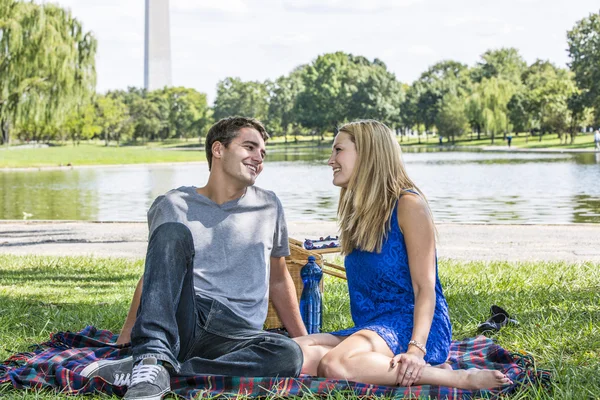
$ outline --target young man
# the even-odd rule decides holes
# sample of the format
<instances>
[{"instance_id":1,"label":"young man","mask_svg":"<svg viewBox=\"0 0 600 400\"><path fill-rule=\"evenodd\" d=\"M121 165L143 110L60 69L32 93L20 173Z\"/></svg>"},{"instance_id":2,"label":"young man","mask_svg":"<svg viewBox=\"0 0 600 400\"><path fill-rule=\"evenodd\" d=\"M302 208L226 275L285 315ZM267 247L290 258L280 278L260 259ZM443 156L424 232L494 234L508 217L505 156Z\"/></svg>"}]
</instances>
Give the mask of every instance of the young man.
<instances>
[{"instance_id":1,"label":"young man","mask_svg":"<svg viewBox=\"0 0 600 400\"><path fill-rule=\"evenodd\" d=\"M596 151L600 151L600 129L597 129L595 132L594 136L595 148Z\"/></svg>"},{"instance_id":2,"label":"young man","mask_svg":"<svg viewBox=\"0 0 600 400\"><path fill-rule=\"evenodd\" d=\"M147 214L150 234L144 274L138 285L118 343L125 343L131 340L133 357L125 360L93 363L84 370L84 375L101 377L116 384L126 384L129 371L133 371L125 399L161 399L169 390L170 375L186 376L200 374L243 376L298 376L303 362L302 352L295 342L283 336L261 331L267 314L269 294L282 321L292 337L307 335L301 319L295 289L284 259L289 253L287 228L281 203L274 193L253 186L262 169L268 135L261 123L253 119L233 117L220 120L208 131L206 142L206 151L210 174L205 187L181 187L157 198Z\"/></svg>"}]
</instances>

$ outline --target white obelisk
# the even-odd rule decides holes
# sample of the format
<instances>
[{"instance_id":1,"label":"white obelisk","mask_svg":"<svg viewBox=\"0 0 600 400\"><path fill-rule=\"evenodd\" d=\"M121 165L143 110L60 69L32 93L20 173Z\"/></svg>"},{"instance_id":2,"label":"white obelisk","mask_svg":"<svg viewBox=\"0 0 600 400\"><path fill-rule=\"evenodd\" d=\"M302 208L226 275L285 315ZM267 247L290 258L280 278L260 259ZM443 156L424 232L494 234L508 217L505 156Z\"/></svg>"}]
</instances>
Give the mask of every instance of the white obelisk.
<instances>
[{"instance_id":1,"label":"white obelisk","mask_svg":"<svg viewBox=\"0 0 600 400\"><path fill-rule=\"evenodd\" d=\"M170 23L169 0L145 0L145 55L144 78L144 87L149 91L172 85L171 76L171 57L170 34Z\"/></svg>"}]
</instances>

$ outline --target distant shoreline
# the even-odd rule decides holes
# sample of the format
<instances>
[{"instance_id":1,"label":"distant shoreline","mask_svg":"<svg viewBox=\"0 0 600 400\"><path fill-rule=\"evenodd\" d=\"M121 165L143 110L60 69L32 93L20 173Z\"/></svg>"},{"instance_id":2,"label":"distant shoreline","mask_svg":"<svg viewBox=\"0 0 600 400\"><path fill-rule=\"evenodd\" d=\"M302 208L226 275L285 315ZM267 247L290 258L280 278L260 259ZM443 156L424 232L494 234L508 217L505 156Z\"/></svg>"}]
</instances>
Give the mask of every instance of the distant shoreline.
<instances>
[{"instance_id":1,"label":"distant shoreline","mask_svg":"<svg viewBox=\"0 0 600 400\"><path fill-rule=\"evenodd\" d=\"M424 145L414 145L404 146L400 144L403 150L414 149L427 149L433 152L440 151L438 152L451 151L455 152L466 151L479 151L489 153L525 153L558 154L565 153L574 154L600 154L600 151L591 148L587 149L534 148L536 149L501 146L467 146L445 145L440 146ZM84 169L87 168L111 168L137 166L144 167L153 166L176 165L180 165L184 164L188 165L207 164L207 161L167 161L163 162L143 163L97 164L75 165L39 166L15 167L0 167L0 171L5 171L9 172L16 171L55 170ZM298 148L319 148L324 146L304 146ZM185 151L196 150L196 148L190 148L183 150L171 150L174 151ZM276 153L279 149L272 149Z\"/></svg>"}]
</instances>

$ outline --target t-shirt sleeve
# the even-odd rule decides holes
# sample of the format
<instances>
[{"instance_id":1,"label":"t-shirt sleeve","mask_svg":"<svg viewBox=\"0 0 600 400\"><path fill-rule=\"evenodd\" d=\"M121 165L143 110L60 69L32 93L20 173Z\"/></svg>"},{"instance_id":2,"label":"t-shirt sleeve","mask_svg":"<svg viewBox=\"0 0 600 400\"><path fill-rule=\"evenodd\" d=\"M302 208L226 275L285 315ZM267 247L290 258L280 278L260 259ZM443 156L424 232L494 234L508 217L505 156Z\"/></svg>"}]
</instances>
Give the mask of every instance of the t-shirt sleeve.
<instances>
[{"instance_id":1,"label":"t-shirt sleeve","mask_svg":"<svg viewBox=\"0 0 600 400\"><path fill-rule=\"evenodd\" d=\"M285 218L283 207L279 199L275 196L277 204L277 217L275 229L273 239L273 247L271 253L271 257L284 257L290 255L288 236L287 225Z\"/></svg>"},{"instance_id":2,"label":"t-shirt sleeve","mask_svg":"<svg viewBox=\"0 0 600 400\"><path fill-rule=\"evenodd\" d=\"M147 216L148 225L149 231L149 239L152 235L152 234L156 228L166 222L174 222L176 219L173 206L170 201L165 195L160 195L162 196L157 197L153 203L148 211Z\"/></svg>"}]
</instances>

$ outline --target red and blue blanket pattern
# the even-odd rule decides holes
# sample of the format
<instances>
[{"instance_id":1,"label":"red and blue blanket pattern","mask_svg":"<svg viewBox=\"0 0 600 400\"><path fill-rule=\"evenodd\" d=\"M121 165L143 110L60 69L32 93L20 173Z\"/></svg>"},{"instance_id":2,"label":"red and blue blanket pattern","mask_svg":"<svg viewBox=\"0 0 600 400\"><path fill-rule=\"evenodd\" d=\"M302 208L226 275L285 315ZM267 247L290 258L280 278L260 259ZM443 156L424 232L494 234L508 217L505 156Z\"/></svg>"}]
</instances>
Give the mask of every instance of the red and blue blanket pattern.
<instances>
[{"instance_id":1,"label":"red and blue blanket pattern","mask_svg":"<svg viewBox=\"0 0 600 400\"><path fill-rule=\"evenodd\" d=\"M454 369L480 368L500 370L509 376L514 384L499 391L469 391L428 385L408 387L391 387L311 377L304 375L298 378L270 377L197 376L190 378L171 378L171 388L174 393L186 398L253 396L293 396L305 393L322 394L333 392L352 393L358 396L385 396L397 398L415 398L420 397L458 399L488 397L492 398L513 392L523 385L547 385L551 377L547 372L536 370L531 356L510 353L484 336L473 338L452 342L450 361ZM32 351L14 355L0 365L0 384L11 384L15 388L47 388L68 395L99 393L123 395L127 388L123 386L112 386L100 378L89 379L78 374L88 363L101 359L116 359L130 355L130 347L113 345L118 335L89 326L78 332L59 332L51 335L50 341L35 346Z\"/></svg>"}]
</instances>

